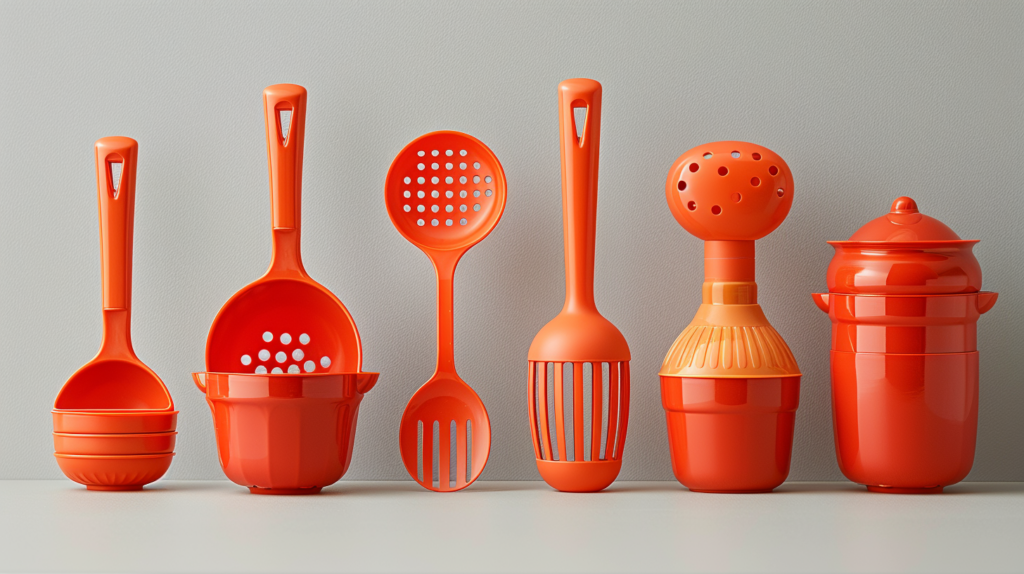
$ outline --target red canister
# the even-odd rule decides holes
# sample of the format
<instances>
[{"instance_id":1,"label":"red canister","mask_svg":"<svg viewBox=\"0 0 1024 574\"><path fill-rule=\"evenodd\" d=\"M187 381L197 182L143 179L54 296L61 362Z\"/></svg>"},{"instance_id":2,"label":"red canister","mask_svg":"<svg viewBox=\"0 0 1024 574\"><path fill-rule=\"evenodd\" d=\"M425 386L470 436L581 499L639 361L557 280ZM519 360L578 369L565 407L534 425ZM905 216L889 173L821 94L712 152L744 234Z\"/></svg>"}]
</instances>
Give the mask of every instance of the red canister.
<instances>
[{"instance_id":1,"label":"red canister","mask_svg":"<svg viewBox=\"0 0 1024 574\"><path fill-rule=\"evenodd\" d=\"M896 199L889 213L866 224L847 241L828 242L837 250L828 269L828 294L813 294L814 301L831 319L831 369L834 433L838 463L845 477L876 492L917 493L937 492L963 479L972 468L977 430L979 368L976 331L977 319L994 305L998 294L980 291L981 269L971 250L978 240L963 240L942 222L920 213L915 202L907 196Z\"/></svg>"}]
</instances>

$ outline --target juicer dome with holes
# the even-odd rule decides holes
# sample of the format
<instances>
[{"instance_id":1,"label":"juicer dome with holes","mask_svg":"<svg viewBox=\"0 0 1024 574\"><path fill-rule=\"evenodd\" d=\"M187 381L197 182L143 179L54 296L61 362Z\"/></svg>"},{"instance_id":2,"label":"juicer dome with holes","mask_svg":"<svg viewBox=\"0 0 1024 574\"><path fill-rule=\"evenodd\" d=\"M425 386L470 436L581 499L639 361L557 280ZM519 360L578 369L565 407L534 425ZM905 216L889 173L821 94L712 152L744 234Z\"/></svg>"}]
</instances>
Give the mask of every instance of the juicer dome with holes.
<instances>
[{"instance_id":1,"label":"juicer dome with holes","mask_svg":"<svg viewBox=\"0 0 1024 574\"><path fill-rule=\"evenodd\" d=\"M977 429L979 378L979 355L977 347L977 319L994 305L998 294L981 291L981 269L972 249L979 241L961 239L953 230L935 218L920 213L917 203L907 196L895 199L889 212L865 224L846 241L829 241L836 251L827 271L828 293L813 293L814 303L829 315L831 323L831 374L834 435L839 466L846 477L876 492L936 493L966 477L973 464Z\"/></svg>"},{"instance_id":2,"label":"juicer dome with holes","mask_svg":"<svg viewBox=\"0 0 1024 574\"><path fill-rule=\"evenodd\" d=\"M675 341L664 359L660 372L663 405L666 411L673 470L677 479L691 490L709 492L770 492L788 476L801 374L791 350L769 322L757 301L755 274L754 241L775 230L787 216L793 201L793 176L787 164L777 154L762 146L744 142L727 141L701 145L682 155L671 167L666 183L666 196L672 214L685 229L704 241L704 279L701 304L692 322Z\"/></svg>"}]
</instances>

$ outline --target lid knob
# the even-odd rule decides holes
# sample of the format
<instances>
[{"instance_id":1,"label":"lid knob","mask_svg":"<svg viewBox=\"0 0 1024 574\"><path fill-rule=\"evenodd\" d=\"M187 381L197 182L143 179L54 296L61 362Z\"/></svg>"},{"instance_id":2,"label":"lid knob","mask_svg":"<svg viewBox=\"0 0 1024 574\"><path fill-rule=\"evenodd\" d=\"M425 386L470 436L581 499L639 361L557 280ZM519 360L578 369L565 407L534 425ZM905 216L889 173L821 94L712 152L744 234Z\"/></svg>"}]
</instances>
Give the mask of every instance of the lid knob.
<instances>
[{"instance_id":1,"label":"lid knob","mask_svg":"<svg viewBox=\"0 0 1024 574\"><path fill-rule=\"evenodd\" d=\"M915 201L909 197L903 196L896 199L891 206L891 213L919 213L918 207Z\"/></svg>"}]
</instances>

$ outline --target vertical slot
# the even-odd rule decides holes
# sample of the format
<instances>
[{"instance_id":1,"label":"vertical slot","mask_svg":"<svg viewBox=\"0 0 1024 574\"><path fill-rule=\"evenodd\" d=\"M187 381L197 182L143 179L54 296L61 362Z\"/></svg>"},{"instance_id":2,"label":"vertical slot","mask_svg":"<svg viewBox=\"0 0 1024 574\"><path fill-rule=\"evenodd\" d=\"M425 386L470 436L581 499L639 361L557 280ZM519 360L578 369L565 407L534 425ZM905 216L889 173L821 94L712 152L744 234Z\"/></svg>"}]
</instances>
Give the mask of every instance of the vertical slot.
<instances>
[{"instance_id":1,"label":"vertical slot","mask_svg":"<svg viewBox=\"0 0 1024 574\"><path fill-rule=\"evenodd\" d=\"M110 188L112 197L117 199L119 195L119 190L122 178L123 168L123 163L119 161L107 161Z\"/></svg>"},{"instance_id":2,"label":"vertical slot","mask_svg":"<svg viewBox=\"0 0 1024 574\"><path fill-rule=\"evenodd\" d=\"M588 112L588 108L580 103L576 102L573 106L573 113L574 127L577 139L577 144L582 148Z\"/></svg>"},{"instance_id":3,"label":"vertical slot","mask_svg":"<svg viewBox=\"0 0 1024 574\"><path fill-rule=\"evenodd\" d=\"M458 456L457 433L458 431L456 422L452 420L449 426L449 464L445 471L447 477L446 481L449 488L454 488L457 480L457 462Z\"/></svg>"},{"instance_id":4,"label":"vertical slot","mask_svg":"<svg viewBox=\"0 0 1024 574\"><path fill-rule=\"evenodd\" d=\"M599 363L599 370L601 377L602 399L601 404L602 420L604 423L601 428L601 433L599 446L600 450L599 455L600 460L607 460L611 458L607 448L609 434L615 432L613 427L615 421L609 418L610 414L610 392L608 368L609 363Z\"/></svg>"},{"instance_id":5,"label":"vertical slot","mask_svg":"<svg viewBox=\"0 0 1024 574\"><path fill-rule=\"evenodd\" d=\"M465 480L467 483L472 480L473 472L473 464L472 460L473 454L473 436L472 421L467 419L466 424L466 452L466 457Z\"/></svg>"},{"instance_id":6,"label":"vertical slot","mask_svg":"<svg viewBox=\"0 0 1024 574\"><path fill-rule=\"evenodd\" d=\"M562 395L563 405L562 411L564 423L565 449L563 460L570 461L576 461L575 444L575 427L573 394L574 396L573 382L573 363L561 363L562 379L563 384L560 386L559 391Z\"/></svg>"},{"instance_id":7,"label":"vertical slot","mask_svg":"<svg viewBox=\"0 0 1024 574\"><path fill-rule=\"evenodd\" d=\"M433 448L432 453L432 474L431 481L435 488L441 488L440 449L440 425L439 421L434 421L432 427L433 434L432 437L432 444Z\"/></svg>"},{"instance_id":8,"label":"vertical slot","mask_svg":"<svg viewBox=\"0 0 1024 574\"><path fill-rule=\"evenodd\" d=\"M287 147L288 143L288 138L291 131L292 109L290 108L280 108L277 110L278 114L279 132L282 145Z\"/></svg>"},{"instance_id":9,"label":"vertical slot","mask_svg":"<svg viewBox=\"0 0 1024 574\"><path fill-rule=\"evenodd\" d=\"M417 448L417 481L422 483L424 480L424 467L423 463L424 455L424 451L423 447L424 443L424 425L422 420L417 420L417 438L416 442Z\"/></svg>"},{"instance_id":10,"label":"vertical slot","mask_svg":"<svg viewBox=\"0 0 1024 574\"><path fill-rule=\"evenodd\" d=\"M582 410L583 418L582 430L583 448L583 456L582 460L593 460L591 456L592 434L590 431L593 423L592 408L594 395L592 386L593 382L592 363L584 363L582 368L583 390Z\"/></svg>"}]
</instances>

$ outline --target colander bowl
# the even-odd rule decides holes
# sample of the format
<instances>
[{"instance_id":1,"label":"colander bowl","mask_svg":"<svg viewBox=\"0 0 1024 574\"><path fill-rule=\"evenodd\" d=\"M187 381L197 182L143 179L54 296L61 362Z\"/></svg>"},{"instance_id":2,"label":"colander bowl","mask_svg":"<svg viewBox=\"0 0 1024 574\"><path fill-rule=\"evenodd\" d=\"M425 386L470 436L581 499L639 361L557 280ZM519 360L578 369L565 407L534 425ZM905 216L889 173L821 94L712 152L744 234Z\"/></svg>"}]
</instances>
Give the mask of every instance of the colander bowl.
<instances>
[{"instance_id":1,"label":"colander bowl","mask_svg":"<svg viewBox=\"0 0 1024 574\"><path fill-rule=\"evenodd\" d=\"M379 373L242 374L201 372L193 374L196 385L205 392L213 417L220 465L229 479L256 494L314 494L340 479L347 470L351 461L358 411L363 396L376 383Z\"/></svg>"},{"instance_id":2,"label":"colander bowl","mask_svg":"<svg viewBox=\"0 0 1024 574\"><path fill-rule=\"evenodd\" d=\"M70 479L84 485L90 490L127 491L132 490L141 490L144 485L154 482L165 474L172 461L173 453L138 455L84 455L55 453L56 460L63 473Z\"/></svg>"}]
</instances>

